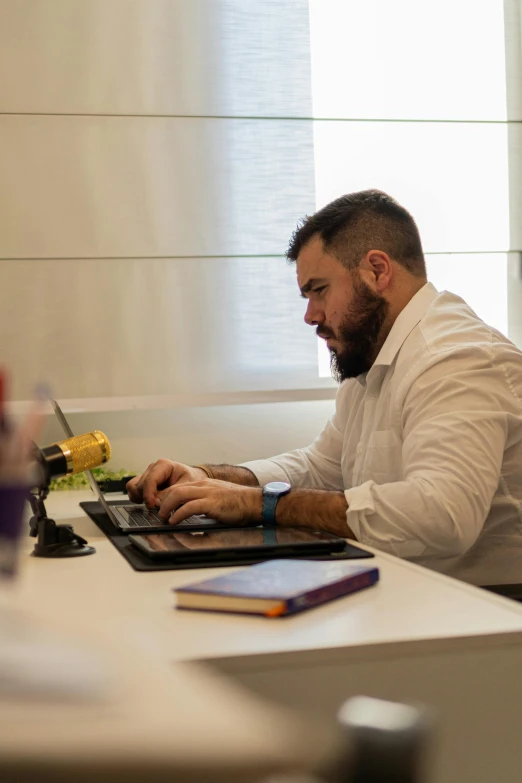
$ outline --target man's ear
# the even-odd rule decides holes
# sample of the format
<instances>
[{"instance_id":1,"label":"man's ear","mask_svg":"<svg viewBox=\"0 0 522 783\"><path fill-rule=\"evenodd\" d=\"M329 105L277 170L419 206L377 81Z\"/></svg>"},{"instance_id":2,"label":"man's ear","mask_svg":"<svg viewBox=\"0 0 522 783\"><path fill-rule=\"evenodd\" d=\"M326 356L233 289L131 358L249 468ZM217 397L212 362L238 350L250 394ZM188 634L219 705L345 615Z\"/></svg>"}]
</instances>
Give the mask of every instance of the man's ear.
<instances>
[{"instance_id":1,"label":"man's ear","mask_svg":"<svg viewBox=\"0 0 522 783\"><path fill-rule=\"evenodd\" d=\"M383 293L389 287L393 274L393 266L390 257L384 251L378 250L369 250L365 256L361 264L361 272L364 268L366 274L371 280L372 286L377 293Z\"/></svg>"}]
</instances>

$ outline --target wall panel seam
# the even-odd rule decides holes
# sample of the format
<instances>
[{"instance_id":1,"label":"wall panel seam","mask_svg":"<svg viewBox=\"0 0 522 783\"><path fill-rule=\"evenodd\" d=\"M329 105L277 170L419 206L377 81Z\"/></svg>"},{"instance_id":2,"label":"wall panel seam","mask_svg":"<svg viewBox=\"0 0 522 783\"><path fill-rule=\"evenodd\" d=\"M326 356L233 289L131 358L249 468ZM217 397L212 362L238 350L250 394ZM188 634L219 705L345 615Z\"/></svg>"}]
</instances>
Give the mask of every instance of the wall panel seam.
<instances>
[{"instance_id":1,"label":"wall panel seam","mask_svg":"<svg viewBox=\"0 0 522 783\"><path fill-rule=\"evenodd\" d=\"M244 115L200 115L184 114L126 113L32 112L8 112L0 111L0 116L76 117L138 118L149 119L157 118L184 119L248 120L263 121L288 121L366 123L453 124L476 124L513 125L522 124L522 120L512 119L501 120L489 119L452 119L430 118L356 118L334 117L298 116Z\"/></svg>"},{"instance_id":2,"label":"wall panel seam","mask_svg":"<svg viewBox=\"0 0 522 783\"><path fill-rule=\"evenodd\" d=\"M78 257L72 256L26 257L0 257L0 261L75 261L105 260L109 261L124 260L219 260L246 259L277 259L284 260L284 254L235 254L213 255L171 255L109 256L105 255L97 256L82 256ZM491 255L502 254L509 255L522 253L519 249L491 249L487 250L463 250L425 251L423 256L460 255Z\"/></svg>"}]
</instances>

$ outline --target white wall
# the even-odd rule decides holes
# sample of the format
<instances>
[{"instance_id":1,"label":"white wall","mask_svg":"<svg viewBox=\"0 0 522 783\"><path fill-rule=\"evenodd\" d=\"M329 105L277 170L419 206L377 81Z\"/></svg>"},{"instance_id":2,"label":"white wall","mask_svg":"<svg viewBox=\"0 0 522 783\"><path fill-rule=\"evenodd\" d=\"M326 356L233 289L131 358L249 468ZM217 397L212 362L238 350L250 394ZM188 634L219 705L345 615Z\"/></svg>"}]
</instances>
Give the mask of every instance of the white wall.
<instances>
[{"instance_id":1,"label":"white wall","mask_svg":"<svg viewBox=\"0 0 522 783\"><path fill-rule=\"evenodd\" d=\"M315 334L303 324L294 271L282 257L297 220L314 209L313 140L311 121L291 118L311 116L307 0L281 4L276 0L46 0L0 0L0 363L11 369L11 396L19 401L31 398L35 383L46 381L58 399L161 395L324 386L318 377Z\"/></svg>"},{"instance_id":2,"label":"white wall","mask_svg":"<svg viewBox=\"0 0 522 783\"><path fill-rule=\"evenodd\" d=\"M308 445L319 432L333 412L334 401L276 403L251 405L187 408L168 410L84 413L68 415L73 431L78 434L96 429L103 430L110 440L113 454L109 467L115 470L123 469L139 473L151 462L163 457L193 464L204 462L217 463L236 463L275 455L289 449ZM40 442L47 444L65 438L54 417L49 417Z\"/></svg>"},{"instance_id":3,"label":"white wall","mask_svg":"<svg viewBox=\"0 0 522 783\"><path fill-rule=\"evenodd\" d=\"M261 118L311 116L307 0L281 5L275 0L86 0L0 0L0 364L10 371L12 399L30 399L35 383L45 381L59 401L81 399L80 408L91 413L71 414L71 425L77 434L97 428L106 432L113 446L112 467L136 470L163 455L189 461L239 461L273 454L311 441L332 409L332 402L223 406L148 409L150 395L175 395L179 405L194 405L197 394L331 387L317 376L316 335L303 324L294 271L281 258L297 220L315 207L311 122ZM40 440L43 445L63 436L51 417ZM140 411L122 398L140 398Z\"/></svg>"}]
</instances>

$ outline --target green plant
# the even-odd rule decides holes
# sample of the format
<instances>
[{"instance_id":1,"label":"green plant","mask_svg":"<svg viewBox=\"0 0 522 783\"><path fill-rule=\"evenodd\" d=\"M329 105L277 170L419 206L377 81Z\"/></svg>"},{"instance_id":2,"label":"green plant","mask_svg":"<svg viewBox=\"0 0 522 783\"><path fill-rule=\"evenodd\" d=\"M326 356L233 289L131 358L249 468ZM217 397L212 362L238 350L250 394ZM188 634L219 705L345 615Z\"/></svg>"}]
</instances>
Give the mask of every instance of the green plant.
<instances>
[{"instance_id":1,"label":"green plant","mask_svg":"<svg viewBox=\"0 0 522 783\"><path fill-rule=\"evenodd\" d=\"M50 484L50 490L78 490L90 487L88 481L86 474L83 472L81 473L64 476L53 479ZM120 479L129 474L129 471L122 470L118 471L110 471L100 467L93 469L94 478L98 481L109 479Z\"/></svg>"}]
</instances>

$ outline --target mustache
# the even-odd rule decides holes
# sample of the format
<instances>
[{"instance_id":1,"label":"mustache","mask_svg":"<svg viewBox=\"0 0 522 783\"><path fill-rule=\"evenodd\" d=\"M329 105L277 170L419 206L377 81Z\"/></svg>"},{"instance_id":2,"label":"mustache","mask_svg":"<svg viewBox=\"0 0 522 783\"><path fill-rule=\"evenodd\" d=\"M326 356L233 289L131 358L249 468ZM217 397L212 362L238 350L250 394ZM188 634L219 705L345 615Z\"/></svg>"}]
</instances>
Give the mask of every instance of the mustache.
<instances>
[{"instance_id":1,"label":"mustache","mask_svg":"<svg viewBox=\"0 0 522 783\"><path fill-rule=\"evenodd\" d=\"M316 331L316 335L321 338L326 339L331 338L335 338L335 336L334 332L326 327L317 327Z\"/></svg>"}]
</instances>

